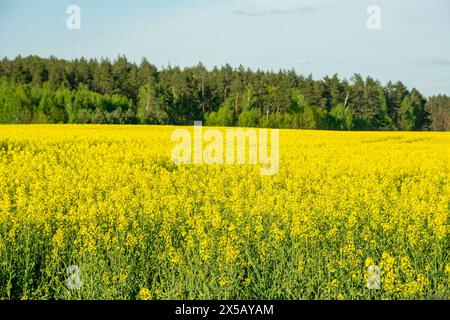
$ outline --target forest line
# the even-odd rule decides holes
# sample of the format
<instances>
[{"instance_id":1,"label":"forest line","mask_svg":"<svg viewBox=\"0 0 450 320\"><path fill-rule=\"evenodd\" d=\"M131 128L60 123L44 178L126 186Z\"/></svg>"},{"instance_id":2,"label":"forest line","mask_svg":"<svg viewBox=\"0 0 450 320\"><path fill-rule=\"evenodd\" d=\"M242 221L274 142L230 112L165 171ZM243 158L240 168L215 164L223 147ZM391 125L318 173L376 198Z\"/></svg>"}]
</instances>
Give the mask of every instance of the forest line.
<instances>
[{"instance_id":1,"label":"forest line","mask_svg":"<svg viewBox=\"0 0 450 320\"><path fill-rule=\"evenodd\" d=\"M226 65L209 70L199 62L198 66L183 68L170 66L158 69L145 58L138 64L131 62L123 55L112 61L108 59L80 59L70 60L33 56L23 57L19 56L14 59L3 58L0 62L0 123L106 123L129 124L170 124L183 125L192 124L194 120L203 120L206 125L342 130L431 130L446 131L450 129L450 97L442 95L426 98L415 88L409 89L400 81L383 84L370 77L364 78L357 74L348 80L335 75L318 80L299 74L292 70L281 70L277 72L246 69L241 66L237 68Z\"/></svg>"}]
</instances>

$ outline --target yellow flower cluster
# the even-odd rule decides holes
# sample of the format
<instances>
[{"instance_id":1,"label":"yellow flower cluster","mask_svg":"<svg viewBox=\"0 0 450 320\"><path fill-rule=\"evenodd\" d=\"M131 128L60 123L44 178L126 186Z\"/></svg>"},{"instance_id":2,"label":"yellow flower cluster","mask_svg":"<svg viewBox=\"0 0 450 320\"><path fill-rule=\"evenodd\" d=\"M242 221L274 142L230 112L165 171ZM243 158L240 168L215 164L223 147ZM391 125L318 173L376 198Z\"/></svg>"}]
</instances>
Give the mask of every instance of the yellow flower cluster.
<instances>
[{"instance_id":1,"label":"yellow flower cluster","mask_svg":"<svg viewBox=\"0 0 450 320\"><path fill-rule=\"evenodd\" d=\"M450 225L450 133L336 132L280 130L280 171L274 176L261 176L259 165L175 165L171 160L171 134L176 127L162 126L29 125L4 125L0 130L0 298L13 299L179 299L369 299L448 298L450 294ZM79 267L80 287L67 288L68 266ZM370 288L366 285L368 268L381 271L370 279L380 287Z\"/></svg>"}]
</instances>

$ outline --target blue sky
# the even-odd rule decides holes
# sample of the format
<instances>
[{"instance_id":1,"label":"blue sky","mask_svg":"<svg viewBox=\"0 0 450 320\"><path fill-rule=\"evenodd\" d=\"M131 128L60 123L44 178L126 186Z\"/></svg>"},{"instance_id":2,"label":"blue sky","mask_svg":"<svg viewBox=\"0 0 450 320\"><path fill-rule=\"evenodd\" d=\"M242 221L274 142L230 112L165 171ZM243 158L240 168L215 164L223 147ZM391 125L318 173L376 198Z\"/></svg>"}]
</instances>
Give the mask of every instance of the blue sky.
<instances>
[{"instance_id":1,"label":"blue sky","mask_svg":"<svg viewBox=\"0 0 450 320\"><path fill-rule=\"evenodd\" d=\"M128 58L137 62L144 56L159 67L169 65L192 66L201 61L208 67L229 63L234 66L242 65L255 69L273 70L294 68L299 74L312 74L315 79L336 73L341 77L349 78L353 73L372 76L383 82L400 80L411 88L415 87L426 95L442 93L450 96L450 0L370 0L167 0L163 1L149 0L122 1L116 0L42 0L38 1L16 0L0 0L0 57L35 54L46 57L52 55L63 58L90 57L115 57L119 54L125 54ZM78 5L81 10L81 30L69 30L66 26L67 15L66 10L69 5ZM366 25L368 15L366 10L369 5L378 5L381 10L381 30L369 30Z\"/></svg>"}]
</instances>

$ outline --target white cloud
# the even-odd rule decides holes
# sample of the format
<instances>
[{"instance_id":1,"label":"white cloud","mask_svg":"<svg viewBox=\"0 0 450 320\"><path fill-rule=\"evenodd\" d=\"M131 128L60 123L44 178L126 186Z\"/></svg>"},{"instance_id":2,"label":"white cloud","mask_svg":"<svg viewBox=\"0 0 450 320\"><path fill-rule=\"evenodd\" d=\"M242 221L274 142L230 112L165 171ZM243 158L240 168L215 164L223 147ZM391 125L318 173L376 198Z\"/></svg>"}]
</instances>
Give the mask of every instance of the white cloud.
<instances>
[{"instance_id":1,"label":"white cloud","mask_svg":"<svg viewBox=\"0 0 450 320\"><path fill-rule=\"evenodd\" d=\"M276 8L268 10L255 11L241 10L237 10L233 11L234 14L239 15L251 17L263 16L274 15L280 15L293 14L312 11L316 9L316 7L310 6L299 6L295 8L284 9Z\"/></svg>"},{"instance_id":2,"label":"white cloud","mask_svg":"<svg viewBox=\"0 0 450 320\"><path fill-rule=\"evenodd\" d=\"M439 66L450 65L450 56L439 56L429 59L419 60L415 60L414 62L415 64L433 66Z\"/></svg>"},{"instance_id":3,"label":"white cloud","mask_svg":"<svg viewBox=\"0 0 450 320\"><path fill-rule=\"evenodd\" d=\"M295 64L300 65L309 65L310 63L311 62L305 59L296 59L292 62Z\"/></svg>"}]
</instances>

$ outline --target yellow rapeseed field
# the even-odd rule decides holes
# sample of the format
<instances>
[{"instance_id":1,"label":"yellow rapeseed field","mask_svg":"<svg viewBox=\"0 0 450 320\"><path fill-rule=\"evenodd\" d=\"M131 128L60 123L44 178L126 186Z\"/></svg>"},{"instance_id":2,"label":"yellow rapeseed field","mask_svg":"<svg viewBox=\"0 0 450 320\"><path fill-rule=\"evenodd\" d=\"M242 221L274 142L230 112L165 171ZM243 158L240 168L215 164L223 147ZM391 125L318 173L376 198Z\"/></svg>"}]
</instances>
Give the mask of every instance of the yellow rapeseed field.
<instances>
[{"instance_id":1,"label":"yellow rapeseed field","mask_svg":"<svg viewBox=\"0 0 450 320\"><path fill-rule=\"evenodd\" d=\"M280 167L277 175L261 175L259 165L175 165L171 160L171 134L177 127L163 126L27 125L0 125L0 299L371 299L448 298L450 294L450 226L450 133L342 132L280 130Z\"/></svg>"}]
</instances>

